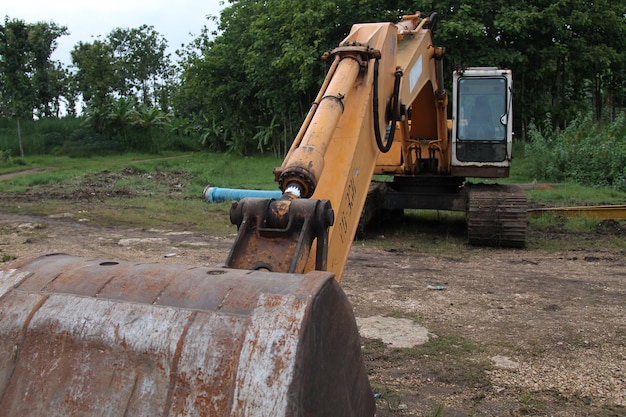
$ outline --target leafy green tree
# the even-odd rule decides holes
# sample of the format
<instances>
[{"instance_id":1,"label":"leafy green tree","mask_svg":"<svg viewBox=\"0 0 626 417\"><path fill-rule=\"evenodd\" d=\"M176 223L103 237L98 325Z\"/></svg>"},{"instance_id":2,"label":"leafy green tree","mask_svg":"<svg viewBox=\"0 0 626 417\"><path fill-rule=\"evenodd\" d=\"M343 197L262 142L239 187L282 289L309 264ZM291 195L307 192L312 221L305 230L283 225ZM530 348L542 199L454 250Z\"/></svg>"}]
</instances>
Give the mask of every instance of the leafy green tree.
<instances>
[{"instance_id":1,"label":"leafy green tree","mask_svg":"<svg viewBox=\"0 0 626 417\"><path fill-rule=\"evenodd\" d=\"M608 112L615 118L616 110L623 109L626 24L626 6L623 2L580 0L533 0L527 1L479 0L455 0L451 2L434 1L418 5L419 9L439 12L441 19L435 38L437 43L447 48L448 71L467 66L499 66L513 69L515 83L514 106L515 128L524 138L530 123L535 123L538 127L564 129L570 121L594 108L597 121L605 111L604 106L609 106Z\"/></svg>"},{"instance_id":2,"label":"leafy green tree","mask_svg":"<svg viewBox=\"0 0 626 417\"><path fill-rule=\"evenodd\" d=\"M0 92L3 113L15 119L17 124L18 141L21 157L24 153L21 135L21 120L32 118L36 109L41 117L50 116L58 84L55 79L55 64L51 61L50 57L57 45L55 40L60 36L67 34L67 28L51 23L40 22L35 24L29 24L19 19L10 19L6 15L3 25L0 25L0 76L2 81L0 85Z\"/></svg>"},{"instance_id":3,"label":"leafy green tree","mask_svg":"<svg viewBox=\"0 0 626 417\"><path fill-rule=\"evenodd\" d=\"M240 0L231 2L229 7L222 10L217 36L211 40L212 33L205 29L184 56L180 84L174 107L180 115L205 114L208 120L217 120L228 138L229 150L243 154L258 145L255 135L258 126L271 126L272 139L263 140L275 151L286 148L286 140L294 135L315 96L324 77L325 63L320 60L323 53L337 45L348 33L353 23L363 21L397 20L400 14L413 11L406 8L408 2L373 0L354 1L350 0L331 1L327 0L269 0L265 1Z\"/></svg>"},{"instance_id":4,"label":"leafy green tree","mask_svg":"<svg viewBox=\"0 0 626 417\"><path fill-rule=\"evenodd\" d=\"M142 102L146 105L156 104L158 100L158 92L160 87L168 78L171 74L171 63L169 55L165 52L167 48L167 40L155 30L153 26L143 25L137 28L126 29L116 28L108 36L108 40L113 50L118 75L120 94L126 96L138 93Z\"/></svg>"},{"instance_id":5,"label":"leafy green tree","mask_svg":"<svg viewBox=\"0 0 626 417\"><path fill-rule=\"evenodd\" d=\"M71 74L59 61L53 62L51 66L47 71L47 92L49 96L46 100L47 105L42 106L42 108L38 109L39 114L45 117L60 117L60 115L63 101L66 105L67 114L75 116L75 109L72 109L73 104L70 90L71 82L70 78Z\"/></svg>"},{"instance_id":6,"label":"leafy green tree","mask_svg":"<svg viewBox=\"0 0 626 417\"><path fill-rule=\"evenodd\" d=\"M2 93L4 113L11 117L15 118L17 125L18 141L20 156L24 156L21 133L21 119L32 117L32 110L34 106L35 96L29 77L30 67L28 57L24 52L29 50L28 39L28 27L24 21L15 19L10 21L7 16L0 33L0 51L2 67Z\"/></svg>"},{"instance_id":7,"label":"leafy green tree","mask_svg":"<svg viewBox=\"0 0 626 417\"><path fill-rule=\"evenodd\" d=\"M107 120L107 126L110 133L121 145L129 145L130 143L129 135L135 116L135 102L134 98L128 97L121 97L111 103L108 109Z\"/></svg>"},{"instance_id":8,"label":"leafy green tree","mask_svg":"<svg viewBox=\"0 0 626 417\"><path fill-rule=\"evenodd\" d=\"M41 22L31 26L29 37L30 48L32 56L32 81L34 89L36 93L36 107L39 115L45 117L51 117L53 114L53 108L58 106L59 97L61 93L61 85L64 81L64 74L61 70L61 64L51 60L51 54L57 47L57 38L68 34L67 28L53 23Z\"/></svg>"},{"instance_id":9,"label":"leafy green tree","mask_svg":"<svg viewBox=\"0 0 626 417\"><path fill-rule=\"evenodd\" d=\"M113 50L110 44L101 40L97 39L90 43L79 42L71 51L72 64L77 68L76 77L78 88L82 95L84 101L90 106L95 108L102 109L110 102L116 79Z\"/></svg>"},{"instance_id":10,"label":"leafy green tree","mask_svg":"<svg viewBox=\"0 0 626 417\"><path fill-rule=\"evenodd\" d=\"M64 102L66 111L68 116L77 117L77 106L79 102L80 93L77 76L67 68L62 68L64 74L62 78L64 82L61 86L61 97Z\"/></svg>"}]
</instances>

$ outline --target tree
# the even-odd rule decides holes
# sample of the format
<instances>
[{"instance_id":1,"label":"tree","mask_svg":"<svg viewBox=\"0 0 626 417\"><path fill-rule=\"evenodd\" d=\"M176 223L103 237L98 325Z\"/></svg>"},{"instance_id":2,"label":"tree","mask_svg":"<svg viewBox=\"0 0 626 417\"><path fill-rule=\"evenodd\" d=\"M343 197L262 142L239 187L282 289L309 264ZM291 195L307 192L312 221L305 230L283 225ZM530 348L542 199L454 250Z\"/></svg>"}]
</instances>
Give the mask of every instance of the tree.
<instances>
[{"instance_id":1,"label":"tree","mask_svg":"<svg viewBox=\"0 0 626 417\"><path fill-rule=\"evenodd\" d=\"M438 31L435 35L436 42L446 47L448 71L465 66L487 65L511 68L514 74L514 113L516 130L524 137L531 122L550 128L563 129L580 114L594 108L598 120L603 112L602 105L610 104L612 113L615 117L614 104L623 108L623 65L625 58L626 5L622 2L579 0L539 0L521 1L485 0L456 0L452 2L434 1L418 7L422 10L436 10L441 17Z\"/></svg>"},{"instance_id":2,"label":"tree","mask_svg":"<svg viewBox=\"0 0 626 417\"><path fill-rule=\"evenodd\" d=\"M27 54L22 51L28 51L28 28L25 22L21 20L10 20L6 17L0 36L0 54L2 58L2 92L4 113L16 119L20 156L24 156L21 134L20 120L27 117L31 118L35 93L29 78L30 67Z\"/></svg>"},{"instance_id":3,"label":"tree","mask_svg":"<svg viewBox=\"0 0 626 417\"><path fill-rule=\"evenodd\" d=\"M60 68L64 74L61 78L63 82L61 86L61 91L60 95L65 103L65 108L68 115L75 117L77 116L77 110L76 108L79 101L80 92L79 89L77 76L67 68Z\"/></svg>"},{"instance_id":4,"label":"tree","mask_svg":"<svg viewBox=\"0 0 626 417\"><path fill-rule=\"evenodd\" d=\"M116 81L115 67L112 46L108 43L97 39L90 43L79 42L71 52L71 56L73 64L77 69L76 78L78 88L82 95L85 102L90 106L101 109L109 103Z\"/></svg>"},{"instance_id":5,"label":"tree","mask_svg":"<svg viewBox=\"0 0 626 417\"><path fill-rule=\"evenodd\" d=\"M51 60L51 54L57 47L57 40L60 36L68 34L67 27L58 26L56 23L41 22L31 26L29 37L30 48L32 55L32 81L34 89L36 93L36 108L39 116L48 117L53 115L52 109L56 105L58 110L58 102L64 75L60 63Z\"/></svg>"},{"instance_id":6,"label":"tree","mask_svg":"<svg viewBox=\"0 0 626 417\"><path fill-rule=\"evenodd\" d=\"M271 132L282 135L282 142L293 136L315 96L324 77L325 64L321 59L323 53L335 46L346 36L355 21L397 20L400 15L412 9L405 8L412 2L372 0L366 1L343 0L339 1L319 0L239 0L222 10L217 36L210 41L211 34L205 29L193 45L196 49L184 55L181 82L175 108L181 115L202 114L208 115L207 120L217 120L230 138L230 149L243 154L257 144L253 139L258 126L272 126ZM281 145L278 137L265 141L274 148Z\"/></svg>"},{"instance_id":7,"label":"tree","mask_svg":"<svg viewBox=\"0 0 626 417\"><path fill-rule=\"evenodd\" d=\"M108 41L112 47L119 83L118 87L121 96L128 96L138 93L142 102L147 106L158 102L158 93L160 86L164 84L170 74L171 62L168 54L166 54L167 42L164 37L154 30L153 26L143 25L137 28L128 29L116 28L108 36Z\"/></svg>"},{"instance_id":8,"label":"tree","mask_svg":"<svg viewBox=\"0 0 626 417\"><path fill-rule=\"evenodd\" d=\"M21 134L21 119L32 119L35 109L39 110L42 116L49 116L55 88L53 80L54 65L49 58L56 47L56 38L68 33L66 28L55 24L42 22L34 24L28 24L19 19L10 19L6 16L4 22L0 27L0 76L2 81L0 85L3 113L16 119L20 155L24 156Z\"/></svg>"}]
</instances>

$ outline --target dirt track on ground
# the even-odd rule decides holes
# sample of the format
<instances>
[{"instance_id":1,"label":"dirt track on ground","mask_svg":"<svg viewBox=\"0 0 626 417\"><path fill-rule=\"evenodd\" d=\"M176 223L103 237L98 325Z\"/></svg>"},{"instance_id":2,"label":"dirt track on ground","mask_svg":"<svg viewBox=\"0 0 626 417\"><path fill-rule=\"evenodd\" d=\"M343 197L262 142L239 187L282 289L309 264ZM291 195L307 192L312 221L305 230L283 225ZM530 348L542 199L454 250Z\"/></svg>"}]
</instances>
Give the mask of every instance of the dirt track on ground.
<instances>
[{"instance_id":1,"label":"dirt track on ground","mask_svg":"<svg viewBox=\"0 0 626 417\"><path fill-rule=\"evenodd\" d=\"M381 415L424 416L443 410L438 416L520 416L524 415L549 416L622 416L626 414L626 253L618 249L551 252L520 250L468 249L462 253L430 254L412 250L379 249L357 242L353 247L342 283L358 318L381 316L396 320L394 327L418 323L429 331L430 342L422 347L398 348L383 335L363 339L363 350ZM78 212L48 217L24 216L0 213L0 251L6 259L39 253L62 252L85 257L213 266L224 262L233 237L218 237L180 230L150 230L95 227Z\"/></svg>"}]
</instances>

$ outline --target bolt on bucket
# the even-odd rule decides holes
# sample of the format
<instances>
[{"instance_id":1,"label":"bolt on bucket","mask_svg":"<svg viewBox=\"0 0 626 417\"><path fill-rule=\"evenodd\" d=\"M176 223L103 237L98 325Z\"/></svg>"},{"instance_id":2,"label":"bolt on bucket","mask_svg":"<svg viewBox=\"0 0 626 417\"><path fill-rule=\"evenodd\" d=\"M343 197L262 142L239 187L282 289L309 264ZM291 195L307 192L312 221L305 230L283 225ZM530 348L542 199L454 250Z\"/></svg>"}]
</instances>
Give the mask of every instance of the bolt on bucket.
<instances>
[{"instance_id":1,"label":"bolt on bucket","mask_svg":"<svg viewBox=\"0 0 626 417\"><path fill-rule=\"evenodd\" d=\"M0 268L0 416L305 416L374 416L375 406L360 350L359 336L350 304L332 274L317 271L306 274L269 273L221 268L202 268L89 259L57 254L18 260Z\"/></svg>"}]
</instances>

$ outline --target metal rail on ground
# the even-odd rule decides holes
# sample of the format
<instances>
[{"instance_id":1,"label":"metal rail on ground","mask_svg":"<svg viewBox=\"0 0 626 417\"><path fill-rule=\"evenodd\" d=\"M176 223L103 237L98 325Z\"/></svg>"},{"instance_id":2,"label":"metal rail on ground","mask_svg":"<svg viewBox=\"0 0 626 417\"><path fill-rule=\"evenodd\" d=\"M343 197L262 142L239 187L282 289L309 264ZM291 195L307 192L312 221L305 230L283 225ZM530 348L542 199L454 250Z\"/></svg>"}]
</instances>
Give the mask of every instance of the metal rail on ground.
<instances>
[{"instance_id":1,"label":"metal rail on ground","mask_svg":"<svg viewBox=\"0 0 626 417\"><path fill-rule=\"evenodd\" d=\"M621 220L626 219L626 204L622 205L611 205L589 206L560 207L535 208L527 210L527 212L529 217L540 217L546 214L550 214L568 217L586 217L602 219L610 219Z\"/></svg>"}]
</instances>

